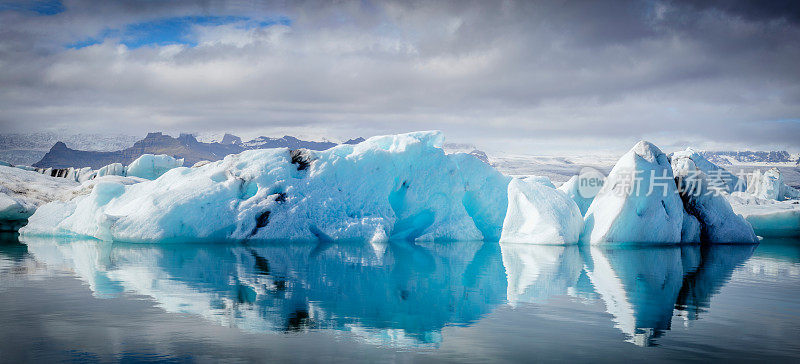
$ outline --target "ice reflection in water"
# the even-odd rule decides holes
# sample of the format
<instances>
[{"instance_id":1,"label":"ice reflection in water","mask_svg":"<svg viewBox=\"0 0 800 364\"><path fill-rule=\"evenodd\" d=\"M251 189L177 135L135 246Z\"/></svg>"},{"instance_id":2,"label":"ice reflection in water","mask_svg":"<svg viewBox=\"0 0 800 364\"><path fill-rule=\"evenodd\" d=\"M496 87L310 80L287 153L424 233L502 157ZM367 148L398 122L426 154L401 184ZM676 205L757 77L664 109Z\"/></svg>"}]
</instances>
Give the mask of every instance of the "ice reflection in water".
<instances>
[{"instance_id":1,"label":"ice reflection in water","mask_svg":"<svg viewBox=\"0 0 800 364\"><path fill-rule=\"evenodd\" d=\"M676 308L679 315L691 320L696 319L698 311L709 306L710 299L729 279L734 269L745 261L752 255L755 245L715 245L711 246L686 245L676 246L614 248L592 247L587 249L586 269L593 285L604 301L608 312L613 315L617 326L635 345L646 346L652 345L652 340L670 329L673 313Z\"/></svg>"},{"instance_id":2,"label":"ice reflection in water","mask_svg":"<svg viewBox=\"0 0 800 364\"><path fill-rule=\"evenodd\" d=\"M710 304L712 296L730 280L732 272L753 254L754 245L676 246L608 248L584 246L548 246L475 242L414 244L399 241L386 244L352 243L298 243L241 245L177 244L149 245L103 243L92 240L64 240L23 237L28 253L17 253L20 247L0 249L0 271L27 264L21 256L30 253L38 264L44 263L48 268L70 270L87 283L96 297L115 297L127 292L151 297L166 311L199 315L218 324L259 332L292 332L319 329L345 331L372 343L397 346L436 346L441 340L443 327L472 325L500 305L540 304L555 296L569 295L588 303L600 299L616 325L634 344L647 346L669 329L674 314L693 321Z\"/></svg>"},{"instance_id":3,"label":"ice reflection in water","mask_svg":"<svg viewBox=\"0 0 800 364\"><path fill-rule=\"evenodd\" d=\"M113 296L128 291L152 297L167 311L197 314L220 324L254 331L279 332L325 329L349 331L376 343L409 346L437 344L440 340L440 331L446 325L467 325L477 320L503 301L505 296L505 277L496 243L474 243L415 245L406 243L368 244L299 243L254 245L124 245L85 240L57 243L52 240L24 238L35 258L51 267L62 267L76 272L99 297Z\"/></svg>"}]
</instances>

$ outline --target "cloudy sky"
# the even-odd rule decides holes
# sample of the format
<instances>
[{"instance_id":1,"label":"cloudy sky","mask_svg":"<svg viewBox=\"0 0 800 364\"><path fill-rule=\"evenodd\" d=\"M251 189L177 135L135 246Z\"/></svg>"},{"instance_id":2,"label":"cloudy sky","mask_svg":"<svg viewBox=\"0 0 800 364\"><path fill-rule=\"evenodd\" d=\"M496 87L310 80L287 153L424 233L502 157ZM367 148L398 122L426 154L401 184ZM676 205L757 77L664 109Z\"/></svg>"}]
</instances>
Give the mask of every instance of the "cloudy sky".
<instances>
[{"instance_id":1,"label":"cloudy sky","mask_svg":"<svg viewBox=\"0 0 800 364\"><path fill-rule=\"evenodd\" d=\"M449 141L474 143L489 150L536 153L573 150L625 149L642 137L669 149L690 145L708 148L783 148L800 152L800 7L794 1L584 1L475 1L436 2L340 1L333 2L189 1L0 1L0 132L65 131L142 135L148 131L215 133L229 131L246 137L291 135L338 140L352 137L430 129L443 129Z\"/></svg>"}]
</instances>

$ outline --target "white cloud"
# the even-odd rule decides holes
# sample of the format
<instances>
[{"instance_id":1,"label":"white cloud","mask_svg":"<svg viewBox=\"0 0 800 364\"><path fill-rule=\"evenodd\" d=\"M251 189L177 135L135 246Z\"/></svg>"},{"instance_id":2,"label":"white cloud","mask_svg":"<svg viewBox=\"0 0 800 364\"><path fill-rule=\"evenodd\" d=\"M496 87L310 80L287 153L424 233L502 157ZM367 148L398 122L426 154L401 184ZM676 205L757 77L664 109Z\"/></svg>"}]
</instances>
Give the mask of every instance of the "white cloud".
<instances>
[{"instance_id":1,"label":"white cloud","mask_svg":"<svg viewBox=\"0 0 800 364\"><path fill-rule=\"evenodd\" d=\"M2 131L39 130L71 127L79 130L142 133L153 130L224 132L341 138L424 129L443 129L451 139L469 141L493 149L541 152L545 149L625 148L642 136L666 144L681 140L738 146L799 148L800 123L774 121L800 118L800 72L794 63L800 56L800 26L788 20L756 19L659 2L650 10L634 4L577 5L563 6L551 2L529 3L380 3L370 7L358 2L301 4L294 8L247 9L215 2L205 8L182 4L138 10L107 5L94 9L68 2L66 12L52 17L27 17L7 12L0 13L0 102ZM290 26L249 27L239 23L191 28L198 45L146 46L130 50L111 36L99 44L70 50L63 46L98 34L102 29L169 16L192 15L198 13L220 15L289 16Z\"/></svg>"}]
</instances>

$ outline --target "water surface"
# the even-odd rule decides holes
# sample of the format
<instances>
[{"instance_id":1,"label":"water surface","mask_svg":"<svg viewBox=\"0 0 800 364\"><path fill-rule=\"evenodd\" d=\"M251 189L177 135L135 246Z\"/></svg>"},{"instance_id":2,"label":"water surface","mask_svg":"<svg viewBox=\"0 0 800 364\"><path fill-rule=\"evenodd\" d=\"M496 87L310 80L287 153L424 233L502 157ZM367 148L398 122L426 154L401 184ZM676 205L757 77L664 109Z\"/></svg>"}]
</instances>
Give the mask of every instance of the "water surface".
<instances>
[{"instance_id":1,"label":"water surface","mask_svg":"<svg viewBox=\"0 0 800 364\"><path fill-rule=\"evenodd\" d=\"M496 362L569 359L603 361L626 359L671 360L798 360L800 350L800 240L766 240L758 245L672 246L616 248L546 246L474 242L413 244L399 241L385 244L353 243L191 244L113 244L90 240L44 239L3 235L0 241L0 362L71 360L84 361L315 361L390 360Z\"/></svg>"}]
</instances>

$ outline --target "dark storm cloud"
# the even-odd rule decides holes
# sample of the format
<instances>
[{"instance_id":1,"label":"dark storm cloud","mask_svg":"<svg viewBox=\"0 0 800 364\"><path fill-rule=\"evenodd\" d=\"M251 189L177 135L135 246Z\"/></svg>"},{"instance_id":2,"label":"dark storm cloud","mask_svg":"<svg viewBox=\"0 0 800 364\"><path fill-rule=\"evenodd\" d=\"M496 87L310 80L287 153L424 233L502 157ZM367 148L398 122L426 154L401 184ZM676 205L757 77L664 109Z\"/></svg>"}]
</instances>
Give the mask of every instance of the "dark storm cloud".
<instances>
[{"instance_id":1,"label":"dark storm cloud","mask_svg":"<svg viewBox=\"0 0 800 364\"><path fill-rule=\"evenodd\" d=\"M704 1L700 0L685 0L672 2L676 5L684 5L689 7L693 10L709 10L711 9L726 13L732 16L736 16L751 20L762 21L767 20L784 19L794 23L800 22L800 3L792 0L758 1L750 0L708 0Z\"/></svg>"},{"instance_id":2,"label":"dark storm cloud","mask_svg":"<svg viewBox=\"0 0 800 364\"><path fill-rule=\"evenodd\" d=\"M0 119L3 129L19 131L58 128L140 133L155 129L170 131L230 131L248 134L296 134L337 138L425 129L443 129L448 137L502 149L537 151L553 148L626 147L639 137L663 144L684 140L702 145L799 148L800 132L800 25L797 6L794 2L694 1L573 2L551 1L528 2L274 2L97 2L67 1L62 12L45 16L17 10L0 10ZM229 22L186 24L184 41L157 41L156 33L137 34L137 47L127 47L124 31L134 24L174 24L178 19L234 19ZM266 21L286 18L286 24ZM263 26L251 26L263 19Z\"/></svg>"}]
</instances>

